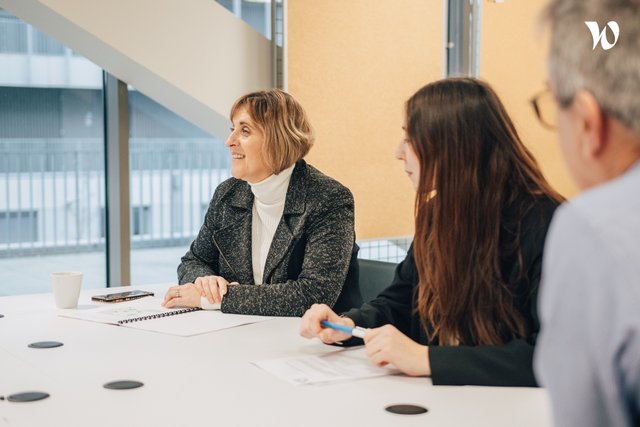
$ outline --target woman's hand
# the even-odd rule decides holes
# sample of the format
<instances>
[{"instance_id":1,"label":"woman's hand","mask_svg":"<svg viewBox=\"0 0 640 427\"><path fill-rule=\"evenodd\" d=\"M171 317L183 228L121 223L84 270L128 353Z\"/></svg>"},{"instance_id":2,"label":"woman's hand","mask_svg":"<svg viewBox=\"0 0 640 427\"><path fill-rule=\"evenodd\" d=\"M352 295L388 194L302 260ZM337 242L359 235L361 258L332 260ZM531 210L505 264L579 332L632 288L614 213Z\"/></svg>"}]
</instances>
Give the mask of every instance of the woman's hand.
<instances>
[{"instance_id":1,"label":"woman's hand","mask_svg":"<svg viewBox=\"0 0 640 427\"><path fill-rule=\"evenodd\" d=\"M199 291L201 297L207 297L210 304L220 304L224 295L226 295L228 286L231 285L238 285L238 281L230 283L221 276L211 275L209 276L198 277L194 282L194 284Z\"/></svg>"},{"instance_id":2,"label":"woman's hand","mask_svg":"<svg viewBox=\"0 0 640 427\"><path fill-rule=\"evenodd\" d=\"M169 308L180 307L199 307L201 306L200 302L201 296L200 292L196 286L192 283L188 283L183 285L174 286L170 288L165 295L162 306Z\"/></svg>"},{"instance_id":3,"label":"woman's hand","mask_svg":"<svg viewBox=\"0 0 640 427\"><path fill-rule=\"evenodd\" d=\"M367 330L364 338L366 349L366 353L372 363L380 367L392 364L406 374L412 376L430 376L431 372L428 354L428 346L421 345L412 340L401 332L395 327L391 325L386 325L381 327Z\"/></svg>"},{"instance_id":4,"label":"woman's hand","mask_svg":"<svg viewBox=\"0 0 640 427\"><path fill-rule=\"evenodd\" d=\"M325 304L313 304L304 314L301 321L300 331L300 335L306 338L312 338L317 337L321 339L324 343L329 344L339 341L343 341L349 339L351 335L321 326L321 321L326 320L335 323L344 325L353 328L355 325L352 319L344 317L340 317Z\"/></svg>"}]
</instances>

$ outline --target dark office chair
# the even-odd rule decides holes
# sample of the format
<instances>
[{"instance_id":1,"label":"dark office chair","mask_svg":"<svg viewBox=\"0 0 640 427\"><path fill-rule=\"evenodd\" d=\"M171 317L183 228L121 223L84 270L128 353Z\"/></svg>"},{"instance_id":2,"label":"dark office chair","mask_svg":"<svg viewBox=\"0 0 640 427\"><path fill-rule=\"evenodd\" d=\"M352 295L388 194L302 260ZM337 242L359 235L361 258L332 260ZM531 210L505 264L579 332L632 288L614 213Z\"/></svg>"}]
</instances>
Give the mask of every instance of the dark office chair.
<instances>
[{"instance_id":1,"label":"dark office chair","mask_svg":"<svg viewBox=\"0 0 640 427\"><path fill-rule=\"evenodd\" d=\"M359 282L360 292L364 302L372 301L380 292L391 284L397 264L389 262L378 261L363 259L358 259L359 271Z\"/></svg>"}]
</instances>

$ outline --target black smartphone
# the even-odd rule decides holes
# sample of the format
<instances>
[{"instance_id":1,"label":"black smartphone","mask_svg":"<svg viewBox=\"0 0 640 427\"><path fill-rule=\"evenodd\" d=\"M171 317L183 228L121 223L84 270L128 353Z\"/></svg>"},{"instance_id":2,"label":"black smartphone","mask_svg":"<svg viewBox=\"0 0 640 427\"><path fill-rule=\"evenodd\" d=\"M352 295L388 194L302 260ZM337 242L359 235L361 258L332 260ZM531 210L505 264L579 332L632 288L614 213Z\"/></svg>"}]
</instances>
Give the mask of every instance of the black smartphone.
<instances>
[{"instance_id":1,"label":"black smartphone","mask_svg":"<svg viewBox=\"0 0 640 427\"><path fill-rule=\"evenodd\" d=\"M109 303L126 301L141 298L147 296L154 296L153 292L138 290L133 290L124 292L109 294L92 296L92 301L104 302Z\"/></svg>"}]
</instances>

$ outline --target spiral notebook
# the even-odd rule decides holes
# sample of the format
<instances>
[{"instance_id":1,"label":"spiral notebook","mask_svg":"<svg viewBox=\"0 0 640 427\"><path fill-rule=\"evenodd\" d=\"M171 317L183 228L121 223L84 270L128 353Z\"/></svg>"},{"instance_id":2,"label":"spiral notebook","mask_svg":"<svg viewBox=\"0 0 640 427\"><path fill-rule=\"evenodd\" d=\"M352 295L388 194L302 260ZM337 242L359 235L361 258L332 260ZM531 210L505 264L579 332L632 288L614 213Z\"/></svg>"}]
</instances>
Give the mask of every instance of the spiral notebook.
<instances>
[{"instance_id":1,"label":"spiral notebook","mask_svg":"<svg viewBox=\"0 0 640 427\"><path fill-rule=\"evenodd\" d=\"M162 299L158 297L146 297L138 300L109 304L93 304L86 308L59 310L59 316L102 323L180 336L191 336L272 319L271 317L228 314L215 310L202 310L198 308L183 308L169 309L161 306Z\"/></svg>"}]
</instances>

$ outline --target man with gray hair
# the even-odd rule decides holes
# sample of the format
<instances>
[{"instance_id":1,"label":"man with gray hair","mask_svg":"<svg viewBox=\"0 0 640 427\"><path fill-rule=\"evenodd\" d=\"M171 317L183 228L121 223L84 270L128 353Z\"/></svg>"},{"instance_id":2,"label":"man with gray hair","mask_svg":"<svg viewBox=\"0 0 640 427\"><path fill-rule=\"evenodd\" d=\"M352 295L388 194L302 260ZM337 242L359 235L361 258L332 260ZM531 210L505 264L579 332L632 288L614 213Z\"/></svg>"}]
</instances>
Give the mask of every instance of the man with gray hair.
<instances>
[{"instance_id":1,"label":"man with gray hair","mask_svg":"<svg viewBox=\"0 0 640 427\"><path fill-rule=\"evenodd\" d=\"M548 61L550 96L555 112L545 111L542 93L533 100L539 118L558 129L563 156L574 179L583 192L557 210L550 229L544 254L539 309L541 325L534 362L538 381L549 390L555 424L559 426L640 426L640 0L551 0L545 15L551 27L551 45Z\"/></svg>"}]
</instances>

